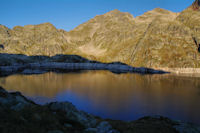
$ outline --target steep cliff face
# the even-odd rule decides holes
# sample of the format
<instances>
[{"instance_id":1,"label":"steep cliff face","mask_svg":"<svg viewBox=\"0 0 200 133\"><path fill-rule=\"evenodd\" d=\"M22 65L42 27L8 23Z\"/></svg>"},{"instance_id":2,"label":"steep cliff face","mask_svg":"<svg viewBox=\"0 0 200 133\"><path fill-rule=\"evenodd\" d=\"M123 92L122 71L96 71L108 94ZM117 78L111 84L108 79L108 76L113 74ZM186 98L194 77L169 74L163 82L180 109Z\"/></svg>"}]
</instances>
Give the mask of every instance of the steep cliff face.
<instances>
[{"instance_id":1,"label":"steep cliff face","mask_svg":"<svg viewBox=\"0 0 200 133\"><path fill-rule=\"evenodd\" d=\"M52 24L48 23L41 24L39 25L17 26L12 29L9 29L4 26L0 25L0 44L4 46L0 50L1 53L17 53L29 55L49 55L51 56L57 54L76 54L91 59L106 62L120 61L134 66L157 67L198 68L200 67L200 54L198 50L200 42L200 1L196 0L190 7L179 13L174 13L163 9L157 8L142 15L135 18L130 14L121 12L118 10L114 10L103 15L99 15L85 23L80 25L73 30L68 32L56 29Z\"/></svg>"}]
</instances>

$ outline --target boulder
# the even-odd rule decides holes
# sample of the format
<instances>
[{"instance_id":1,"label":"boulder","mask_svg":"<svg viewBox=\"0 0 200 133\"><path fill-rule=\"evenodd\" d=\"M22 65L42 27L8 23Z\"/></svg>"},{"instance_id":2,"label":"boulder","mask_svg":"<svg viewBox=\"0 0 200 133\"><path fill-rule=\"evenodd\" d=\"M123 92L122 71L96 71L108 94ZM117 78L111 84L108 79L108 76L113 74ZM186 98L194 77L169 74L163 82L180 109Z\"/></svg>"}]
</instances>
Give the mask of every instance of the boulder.
<instances>
[{"instance_id":1,"label":"boulder","mask_svg":"<svg viewBox=\"0 0 200 133\"><path fill-rule=\"evenodd\" d=\"M24 95L20 95L22 94L18 92L12 93L8 93L7 91L0 87L0 104L1 104L8 107L13 110L18 111L19 111L25 107L26 106L28 106L34 104L32 101L30 101L23 96Z\"/></svg>"},{"instance_id":2,"label":"boulder","mask_svg":"<svg viewBox=\"0 0 200 133\"><path fill-rule=\"evenodd\" d=\"M53 131L48 131L48 133L64 133L62 131L58 130L51 130Z\"/></svg>"},{"instance_id":3,"label":"boulder","mask_svg":"<svg viewBox=\"0 0 200 133\"><path fill-rule=\"evenodd\" d=\"M68 128L72 128L73 126L70 124L66 123L65 122L64 127Z\"/></svg>"},{"instance_id":4,"label":"boulder","mask_svg":"<svg viewBox=\"0 0 200 133\"><path fill-rule=\"evenodd\" d=\"M17 111L19 111L23 109L26 105L27 104L21 103L17 103L17 104L10 107L10 109Z\"/></svg>"},{"instance_id":5,"label":"boulder","mask_svg":"<svg viewBox=\"0 0 200 133\"><path fill-rule=\"evenodd\" d=\"M85 129L84 133L98 133L98 129L96 128L87 128L89 129Z\"/></svg>"},{"instance_id":6,"label":"boulder","mask_svg":"<svg viewBox=\"0 0 200 133\"><path fill-rule=\"evenodd\" d=\"M180 122L180 123L173 127L180 133L200 133L200 126L194 125L195 124L184 123Z\"/></svg>"},{"instance_id":7,"label":"boulder","mask_svg":"<svg viewBox=\"0 0 200 133\"><path fill-rule=\"evenodd\" d=\"M79 123L85 127L85 128L94 127L96 124L97 123L95 118L91 115L89 115L89 114L82 111L77 110L75 106L72 103L68 102L55 102L53 103L48 104L50 105L46 105L53 111L61 111L65 113L65 117L66 119L74 121Z\"/></svg>"},{"instance_id":8,"label":"boulder","mask_svg":"<svg viewBox=\"0 0 200 133\"><path fill-rule=\"evenodd\" d=\"M120 132L114 129L111 130L106 133L120 133Z\"/></svg>"},{"instance_id":9,"label":"boulder","mask_svg":"<svg viewBox=\"0 0 200 133\"><path fill-rule=\"evenodd\" d=\"M89 129L85 129L84 132L85 133L121 133L118 131L113 129L109 130L105 130L94 128L87 128Z\"/></svg>"},{"instance_id":10,"label":"boulder","mask_svg":"<svg viewBox=\"0 0 200 133\"><path fill-rule=\"evenodd\" d=\"M106 121L101 122L97 127L96 127L98 131L96 132L99 133L119 133L119 131L112 129L112 126Z\"/></svg>"},{"instance_id":11,"label":"boulder","mask_svg":"<svg viewBox=\"0 0 200 133\"><path fill-rule=\"evenodd\" d=\"M98 130L102 133L106 133L112 129L112 127L108 122L104 121L100 123L97 127Z\"/></svg>"}]
</instances>

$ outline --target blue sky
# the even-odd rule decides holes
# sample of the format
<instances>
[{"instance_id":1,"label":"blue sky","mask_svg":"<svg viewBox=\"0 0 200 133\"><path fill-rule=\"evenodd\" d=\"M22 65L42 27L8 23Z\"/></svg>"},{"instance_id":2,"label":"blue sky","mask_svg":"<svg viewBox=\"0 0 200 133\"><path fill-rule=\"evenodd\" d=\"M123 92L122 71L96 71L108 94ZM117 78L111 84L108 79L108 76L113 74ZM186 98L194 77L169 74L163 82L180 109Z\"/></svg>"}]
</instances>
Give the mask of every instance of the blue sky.
<instances>
[{"instance_id":1,"label":"blue sky","mask_svg":"<svg viewBox=\"0 0 200 133\"><path fill-rule=\"evenodd\" d=\"M97 15L103 14L114 9L118 9L123 12L128 12L135 16L141 15L145 12L153 9L158 7L173 11L174 12L179 12L187 7L192 4L193 0L0 0L0 24L4 25L10 28L12 28L17 25L38 24L46 22L49 22L56 26L57 28L67 30L67 31L71 30L80 24L87 21Z\"/></svg>"}]
</instances>

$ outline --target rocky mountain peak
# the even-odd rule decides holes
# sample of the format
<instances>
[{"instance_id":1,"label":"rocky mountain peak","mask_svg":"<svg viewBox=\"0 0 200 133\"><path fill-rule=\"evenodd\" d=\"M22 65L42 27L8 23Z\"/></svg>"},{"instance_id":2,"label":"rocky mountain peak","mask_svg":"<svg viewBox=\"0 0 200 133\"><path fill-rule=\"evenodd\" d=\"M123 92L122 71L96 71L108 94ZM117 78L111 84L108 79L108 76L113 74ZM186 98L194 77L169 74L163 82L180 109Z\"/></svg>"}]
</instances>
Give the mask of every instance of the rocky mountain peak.
<instances>
[{"instance_id":1,"label":"rocky mountain peak","mask_svg":"<svg viewBox=\"0 0 200 133\"><path fill-rule=\"evenodd\" d=\"M122 13L117 9L115 9L111 11L106 14L115 14Z\"/></svg>"},{"instance_id":2,"label":"rocky mountain peak","mask_svg":"<svg viewBox=\"0 0 200 133\"><path fill-rule=\"evenodd\" d=\"M200 25L200 0L196 0L191 6L182 12L176 13L160 8L156 8L143 14L135 18L129 13L120 11L116 9L102 15L99 15L68 32L61 30L57 30L56 27L49 23L45 23L37 25L16 26L12 30L0 25L0 44L4 45L5 49L0 49L0 53L9 53L31 55L46 55L50 56L58 54L73 54L85 57L91 60L95 60L103 62L110 62L119 61L133 66L157 68L165 67L182 68L200 68L200 55L198 49L199 49L194 40L199 44L200 40L200 31L199 33Z\"/></svg>"},{"instance_id":3,"label":"rocky mountain peak","mask_svg":"<svg viewBox=\"0 0 200 133\"><path fill-rule=\"evenodd\" d=\"M7 30L9 29L5 26L0 24L0 31L3 30Z\"/></svg>"},{"instance_id":4,"label":"rocky mountain peak","mask_svg":"<svg viewBox=\"0 0 200 133\"><path fill-rule=\"evenodd\" d=\"M51 32L53 32L54 30L54 32L58 30L56 28L53 24L49 23L41 23L43 24L31 25L20 26L16 26L12 29L16 32L20 32L35 31L36 30L42 32L43 31L44 32L48 32L46 31Z\"/></svg>"},{"instance_id":5,"label":"rocky mountain peak","mask_svg":"<svg viewBox=\"0 0 200 133\"><path fill-rule=\"evenodd\" d=\"M10 32L9 28L5 27L7 26L0 25L0 44L5 41L1 41L2 39L10 37Z\"/></svg>"},{"instance_id":6,"label":"rocky mountain peak","mask_svg":"<svg viewBox=\"0 0 200 133\"><path fill-rule=\"evenodd\" d=\"M120 10L116 9L113 10L105 14L105 16L111 16L118 17L122 17L126 16L132 18L134 17L129 13L127 12L121 12Z\"/></svg>"},{"instance_id":7,"label":"rocky mountain peak","mask_svg":"<svg viewBox=\"0 0 200 133\"><path fill-rule=\"evenodd\" d=\"M192 5L193 6L191 6L193 10L199 10L200 8L200 0L195 0Z\"/></svg>"},{"instance_id":8,"label":"rocky mountain peak","mask_svg":"<svg viewBox=\"0 0 200 133\"><path fill-rule=\"evenodd\" d=\"M43 23L36 26L40 26L43 27L41 26L54 28L56 27L52 24L48 22L45 23Z\"/></svg>"}]
</instances>

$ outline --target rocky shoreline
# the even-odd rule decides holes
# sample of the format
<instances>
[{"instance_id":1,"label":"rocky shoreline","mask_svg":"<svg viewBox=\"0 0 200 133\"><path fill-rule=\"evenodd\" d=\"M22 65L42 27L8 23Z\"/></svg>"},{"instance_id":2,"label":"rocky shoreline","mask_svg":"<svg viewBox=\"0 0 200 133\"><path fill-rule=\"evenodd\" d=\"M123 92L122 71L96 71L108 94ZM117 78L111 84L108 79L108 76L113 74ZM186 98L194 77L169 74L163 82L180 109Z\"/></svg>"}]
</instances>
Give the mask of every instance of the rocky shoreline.
<instances>
[{"instance_id":1,"label":"rocky shoreline","mask_svg":"<svg viewBox=\"0 0 200 133\"><path fill-rule=\"evenodd\" d=\"M68 102L53 102L42 106L38 105L31 101L26 98L18 92L10 93L0 87L0 133L13 133L11 132L19 133L38 133L36 132L43 133L133 133L131 132L140 133L179 133L200 133L200 127L193 124L185 123L178 121L174 121L164 117L160 116L145 117L138 120L129 122L112 120L105 120L82 111L78 110L72 103Z\"/></svg>"},{"instance_id":2,"label":"rocky shoreline","mask_svg":"<svg viewBox=\"0 0 200 133\"><path fill-rule=\"evenodd\" d=\"M142 68L137 68L129 66L124 64L114 63L104 64L106 63L64 63L53 62L49 63L33 63L22 65L18 64L10 66L0 66L0 74L3 75L8 75L17 73L26 74L40 74L48 72L62 72L62 73L66 72L82 70L107 70L116 73L132 73L151 74L163 74L168 72L166 72L161 70L157 70L146 68L140 67Z\"/></svg>"},{"instance_id":3,"label":"rocky shoreline","mask_svg":"<svg viewBox=\"0 0 200 133\"><path fill-rule=\"evenodd\" d=\"M79 56L75 55L57 55L52 57L44 56L28 56L24 55L6 54L0 54L1 65L0 66L0 74L1 76L5 76L13 74L40 74L48 72L62 72L62 73L74 71L85 70L107 70L116 73L131 73L152 74L163 74L167 73L167 72L160 70L158 70L147 68L142 67L138 68L127 65L123 63L118 62L108 63L103 63L95 61L88 60Z\"/></svg>"},{"instance_id":4,"label":"rocky shoreline","mask_svg":"<svg viewBox=\"0 0 200 133\"><path fill-rule=\"evenodd\" d=\"M176 74L195 74L193 75L197 74L200 74L200 68L152 68L156 70L161 70Z\"/></svg>"}]
</instances>

